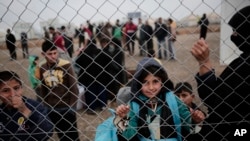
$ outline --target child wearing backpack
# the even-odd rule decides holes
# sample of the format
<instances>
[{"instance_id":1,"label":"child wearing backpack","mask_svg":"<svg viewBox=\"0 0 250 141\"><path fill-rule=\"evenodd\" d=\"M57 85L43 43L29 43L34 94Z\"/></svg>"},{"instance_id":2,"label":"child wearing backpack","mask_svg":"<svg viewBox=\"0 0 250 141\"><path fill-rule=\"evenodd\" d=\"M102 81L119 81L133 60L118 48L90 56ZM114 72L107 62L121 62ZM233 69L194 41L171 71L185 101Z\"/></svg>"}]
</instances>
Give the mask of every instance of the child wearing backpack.
<instances>
[{"instance_id":1,"label":"child wearing backpack","mask_svg":"<svg viewBox=\"0 0 250 141\"><path fill-rule=\"evenodd\" d=\"M172 91L174 87L172 81L168 77L166 70L153 58L144 58L138 63L136 71L134 77L132 81L131 90L133 97L128 105L124 104L120 105L116 108L116 116L114 119L114 123L118 130L118 140L130 140L149 141L153 140L162 141L182 141L182 135L190 132L191 120L191 116L190 112L188 108Z\"/></svg>"}]
</instances>

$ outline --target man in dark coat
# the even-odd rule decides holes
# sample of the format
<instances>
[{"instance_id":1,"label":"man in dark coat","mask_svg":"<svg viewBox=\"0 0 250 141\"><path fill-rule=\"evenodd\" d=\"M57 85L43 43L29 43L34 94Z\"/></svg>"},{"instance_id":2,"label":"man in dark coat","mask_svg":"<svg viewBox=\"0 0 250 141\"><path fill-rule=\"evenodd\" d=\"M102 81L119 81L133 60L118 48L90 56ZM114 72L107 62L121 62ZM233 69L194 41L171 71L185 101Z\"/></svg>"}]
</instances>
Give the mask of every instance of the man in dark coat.
<instances>
[{"instance_id":1,"label":"man in dark coat","mask_svg":"<svg viewBox=\"0 0 250 141\"><path fill-rule=\"evenodd\" d=\"M67 34L66 27L65 26L61 26L61 32L63 33L61 33L63 37L65 44L65 46L69 55L70 58L74 57L73 56L74 49L73 38Z\"/></svg>"},{"instance_id":2,"label":"man in dark coat","mask_svg":"<svg viewBox=\"0 0 250 141\"><path fill-rule=\"evenodd\" d=\"M167 27L166 24L163 23L163 19L161 17L157 20L159 21L155 23L155 26L154 33L157 39L158 49L158 58L161 59L162 59L162 51L164 56L164 59L167 59L167 50L166 37L168 36L169 32Z\"/></svg>"},{"instance_id":3,"label":"man in dark coat","mask_svg":"<svg viewBox=\"0 0 250 141\"><path fill-rule=\"evenodd\" d=\"M209 24L209 20L207 19L206 14L203 14L202 18L200 19L198 23L200 26L200 38L202 38L206 39L207 29Z\"/></svg>"},{"instance_id":4,"label":"man in dark coat","mask_svg":"<svg viewBox=\"0 0 250 141\"><path fill-rule=\"evenodd\" d=\"M16 48L16 44L15 46L16 39L14 35L12 34L10 29L7 29L6 40L6 45L9 51L11 59L12 61L13 59L16 60L17 59Z\"/></svg>"},{"instance_id":5,"label":"man in dark coat","mask_svg":"<svg viewBox=\"0 0 250 141\"><path fill-rule=\"evenodd\" d=\"M148 20L146 20L144 25L142 26L142 30L144 37L144 39L145 43L143 43L147 46L146 47L147 53L148 51L153 49L153 29L151 25L149 24Z\"/></svg>"},{"instance_id":6,"label":"man in dark coat","mask_svg":"<svg viewBox=\"0 0 250 141\"><path fill-rule=\"evenodd\" d=\"M242 136L249 139L250 131L250 91L249 93L250 87L250 32L249 34L250 28L250 5L238 11L230 20L229 23L233 30L233 34L231 36L231 40L242 52L239 57L232 61L218 77L215 75L215 71L212 67L209 57L209 49L207 43L202 39L201 39L195 43L191 51L191 52L200 65L199 73L195 76L198 84L198 90L200 98L202 99L207 106L209 111L206 121L207 124L204 124L201 132L206 140L234 140L241 139L242 141ZM244 129L245 133L243 135L240 129Z\"/></svg>"}]
</instances>

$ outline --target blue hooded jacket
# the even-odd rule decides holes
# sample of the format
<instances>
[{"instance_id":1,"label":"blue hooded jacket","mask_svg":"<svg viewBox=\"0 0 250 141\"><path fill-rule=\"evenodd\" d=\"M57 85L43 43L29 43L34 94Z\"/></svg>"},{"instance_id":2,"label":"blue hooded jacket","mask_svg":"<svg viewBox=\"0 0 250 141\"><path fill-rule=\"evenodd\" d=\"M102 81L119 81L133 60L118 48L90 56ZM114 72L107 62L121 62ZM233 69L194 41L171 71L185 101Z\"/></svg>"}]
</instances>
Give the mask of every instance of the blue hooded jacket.
<instances>
[{"instance_id":1,"label":"blue hooded jacket","mask_svg":"<svg viewBox=\"0 0 250 141\"><path fill-rule=\"evenodd\" d=\"M178 136L178 134L172 126L177 127L173 114L173 110L171 107L172 103L176 103L178 108L179 118L181 121L181 126L185 126L185 130L186 128L189 133L189 126L191 123L191 119L190 112L186 105L176 96L172 94L173 87L173 83L168 78L166 70L153 58L147 58L142 59L137 66L136 71L133 78L131 88L131 92L132 98L129 104L131 109L128 115L130 119L129 121L129 125L126 130L122 132L122 136L127 139L131 139L136 136L140 138L140 140L147 139L152 139L151 133L148 127L148 123L146 123L146 118L148 115L152 116L155 114L160 115L161 118L160 123L160 129L161 139L170 139L174 138L177 140L182 140ZM158 72L162 73L166 78L162 78L163 86L160 92L157 96L158 100L158 105L156 109L155 113L147 106L146 102L150 99L144 95L141 91L141 78L142 72L152 66L157 68ZM173 95L173 102L166 101L167 95ZM139 114L137 108L135 108L134 103L139 104Z\"/></svg>"}]
</instances>

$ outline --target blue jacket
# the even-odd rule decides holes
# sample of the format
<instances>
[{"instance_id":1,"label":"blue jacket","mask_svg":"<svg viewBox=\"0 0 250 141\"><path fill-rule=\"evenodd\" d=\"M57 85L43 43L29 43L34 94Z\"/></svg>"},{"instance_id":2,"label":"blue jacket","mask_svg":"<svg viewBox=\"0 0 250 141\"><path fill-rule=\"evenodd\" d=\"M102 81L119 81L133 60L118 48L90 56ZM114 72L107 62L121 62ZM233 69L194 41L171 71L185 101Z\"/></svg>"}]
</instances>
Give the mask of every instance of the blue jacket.
<instances>
[{"instance_id":1,"label":"blue jacket","mask_svg":"<svg viewBox=\"0 0 250 141\"><path fill-rule=\"evenodd\" d=\"M168 82L164 82L164 87L161 91L157 96L159 98L158 105L154 113L146 104L149 99L141 93L141 83L138 81L142 74L142 70L143 70L149 66L154 66L162 70L162 72L167 74L166 70L153 58L148 58L146 57L140 61L138 65L132 81L131 91L132 97L129 103L131 109L128 115L130 119L129 124L125 131L122 132L122 136L127 139L131 139L138 135L139 135L140 140L148 139L150 140L152 133L149 128L149 124L153 121L154 117L160 115L160 133L162 141L167 139L172 140L170 139L181 141L179 140L183 140L177 136L182 133L175 131L181 126L176 125L175 119L173 115L178 111L177 115L181 121L180 122L183 131L190 132L191 119L190 112L186 105L176 96L172 94L172 83ZM135 112L137 111L133 103L137 103L139 106L139 113ZM178 108L177 110L170 107L174 102ZM173 95L173 99L169 100L166 96L171 94ZM149 122L147 121L147 117L151 117Z\"/></svg>"},{"instance_id":2,"label":"blue jacket","mask_svg":"<svg viewBox=\"0 0 250 141\"><path fill-rule=\"evenodd\" d=\"M29 118L27 120L19 111L18 113L17 109L11 108L11 109L6 107L6 105L2 104L0 106L0 140L9 141L38 141L44 141L48 140L51 135L52 137L53 131L53 125L50 121L47 116L47 111L44 106L33 100L24 97L23 100L25 101L26 105L32 112Z\"/></svg>"}]
</instances>

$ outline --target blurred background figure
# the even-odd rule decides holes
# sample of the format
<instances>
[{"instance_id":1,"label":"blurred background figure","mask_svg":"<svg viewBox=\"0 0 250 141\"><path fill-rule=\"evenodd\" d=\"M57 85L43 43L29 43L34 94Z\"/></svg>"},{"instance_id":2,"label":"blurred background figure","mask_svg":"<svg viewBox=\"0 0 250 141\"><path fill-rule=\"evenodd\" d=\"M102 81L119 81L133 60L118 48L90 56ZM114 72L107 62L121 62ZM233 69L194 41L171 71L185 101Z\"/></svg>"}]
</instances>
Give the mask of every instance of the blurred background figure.
<instances>
[{"instance_id":1,"label":"blurred background figure","mask_svg":"<svg viewBox=\"0 0 250 141\"><path fill-rule=\"evenodd\" d=\"M11 60L16 60L17 59L16 48L16 44L15 46L16 40L16 39L14 35L15 34L12 34L10 29L7 29L6 40L6 44L8 51L9 49L10 57L11 57L10 60L13 61Z\"/></svg>"},{"instance_id":2,"label":"blurred background figure","mask_svg":"<svg viewBox=\"0 0 250 141\"><path fill-rule=\"evenodd\" d=\"M204 13L202 17L198 22L198 25L200 25L200 38L202 38L206 39L208 24L209 26L209 20L207 18L206 14Z\"/></svg>"},{"instance_id":3,"label":"blurred background figure","mask_svg":"<svg viewBox=\"0 0 250 141\"><path fill-rule=\"evenodd\" d=\"M28 58L29 57L28 44L28 40L27 33L23 32L21 32L21 43L23 55L23 58Z\"/></svg>"},{"instance_id":4,"label":"blurred background figure","mask_svg":"<svg viewBox=\"0 0 250 141\"><path fill-rule=\"evenodd\" d=\"M61 29L61 35L63 36L65 47L67 50L69 57L72 58L73 57L74 47L73 41L73 37L69 35L67 31L65 26L62 26Z\"/></svg>"}]
</instances>

